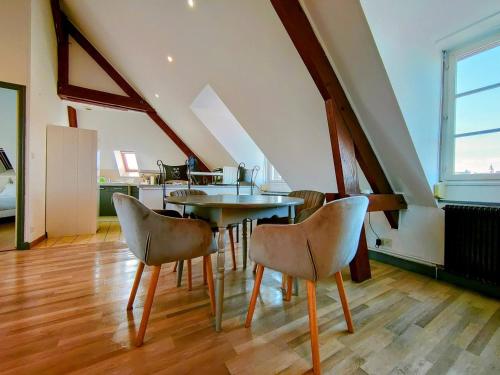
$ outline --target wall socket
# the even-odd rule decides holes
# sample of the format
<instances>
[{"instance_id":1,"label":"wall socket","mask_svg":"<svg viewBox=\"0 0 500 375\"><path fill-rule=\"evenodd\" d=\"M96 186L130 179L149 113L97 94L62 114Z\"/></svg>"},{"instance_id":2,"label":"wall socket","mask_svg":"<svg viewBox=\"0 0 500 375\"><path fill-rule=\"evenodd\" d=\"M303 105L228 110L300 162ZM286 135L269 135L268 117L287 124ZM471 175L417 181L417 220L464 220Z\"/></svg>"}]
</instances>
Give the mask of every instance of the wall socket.
<instances>
[{"instance_id":1,"label":"wall socket","mask_svg":"<svg viewBox=\"0 0 500 375\"><path fill-rule=\"evenodd\" d=\"M391 248L392 246L392 239L386 238L380 238L381 241L381 245L379 246L386 248Z\"/></svg>"}]
</instances>

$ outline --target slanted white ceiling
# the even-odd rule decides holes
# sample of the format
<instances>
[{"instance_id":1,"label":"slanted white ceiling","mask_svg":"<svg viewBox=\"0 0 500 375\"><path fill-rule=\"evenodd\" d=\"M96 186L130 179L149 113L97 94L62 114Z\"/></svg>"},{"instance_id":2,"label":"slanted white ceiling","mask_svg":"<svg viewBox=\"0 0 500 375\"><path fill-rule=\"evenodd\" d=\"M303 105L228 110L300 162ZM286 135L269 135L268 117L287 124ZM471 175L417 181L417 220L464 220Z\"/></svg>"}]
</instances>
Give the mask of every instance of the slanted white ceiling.
<instances>
[{"instance_id":1,"label":"slanted white ceiling","mask_svg":"<svg viewBox=\"0 0 500 375\"><path fill-rule=\"evenodd\" d=\"M336 191L324 104L311 78L268 0L237 1L231 0L195 1L195 9L189 8L185 0L158 1L114 0L65 0L64 4L69 17L94 45L155 108L189 146L213 167L234 164L232 158L203 125L191 110L190 105L204 86L210 84L259 147L287 181L292 188L310 188L325 191ZM165 59L170 54L174 60L171 64Z\"/></svg>"},{"instance_id":2,"label":"slanted white ceiling","mask_svg":"<svg viewBox=\"0 0 500 375\"><path fill-rule=\"evenodd\" d=\"M229 153L237 163L244 163L247 168L259 167L260 171L257 175L257 184L259 185L265 182L263 179L265 157L263 153L248 134L210 85L206 85L195 99L190 107L197 116Z\"/></svg>"},{"instance_id":3,"label":"slanted white ceiling","mask_svg":"<svg viewBox=\"0 0 500 375\"><path fill-rule=\"evenodd\" d=\"M322 42L337 73L340 77L363 127L394 189L405 193L410 203L431 206L436 204L395 96L359 1L331 0L305 0L303 4Z\"/></svg>"}]
</instances>

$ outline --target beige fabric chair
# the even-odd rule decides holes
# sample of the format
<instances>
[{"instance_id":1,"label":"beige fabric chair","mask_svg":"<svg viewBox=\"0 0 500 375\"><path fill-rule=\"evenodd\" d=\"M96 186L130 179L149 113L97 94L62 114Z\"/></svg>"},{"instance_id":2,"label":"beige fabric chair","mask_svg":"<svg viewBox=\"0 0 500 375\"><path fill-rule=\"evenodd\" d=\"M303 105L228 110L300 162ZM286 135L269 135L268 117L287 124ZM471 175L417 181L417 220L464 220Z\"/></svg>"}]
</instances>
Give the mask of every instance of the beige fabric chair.
<instances>
[{"instance_id":1,"label":"beige fabric chair","mask_svg":"<svg viewBox=\"0 0 500 375\"><path fill-rule=\"evenodd\" d=\"M207 223L201 220L168 217L155 213L133 197L115 192L113 199L119 221L127 243L131 252L140 260L127 307L128 311L133 308L133 304L143 271L145 265L154 267L150 282L140 326L136 341L137 347L142 345L162 264L182 260L188 260L198 257L203 257L208 279L209 294L213 313L215 309L215 301L211 259L210 255L215 252L211 228Z\"/></svg>"},{"instance_id":2,"label":"beige fabric chair","mask_svg":"<svg viewBox=\"0 0 500 375\"><path fill-rule=\"evenodd\" d=\"M364 195L337 200L329 203L318 210L307 219L299 224L289 225L261 225L254 230L249 257L258 264L256 278L248 312L245 327L250 326L265 266L288 275L288 277L299 277L307 280L308 305L313 365L314 374L320 374L320 365L316 311L316 281L335 275L336 280L349 333L354 330L341 275L341 269L347 266L354 257L356 252L365 215L368 205L368 200ZM283 248L287 250L284 256Z\"/></svg>"},{"instance_id":3,"label":"beige fabric chair","mask_svg":"<svg viewBox=\"0 0 500 375\"><path fill-rule=\"evenodd\" d=\"M299 190L297 191L293 191L288 194L289 197L301 198L305 201L303 204L295 207L295 223L299 223L305 220L320 208L322 207L325 200L325 194L317 191L307 190ZM288 224L289 220L288 217L282 217L272 216L274 217L261 219L257 220L257 225L268 224ZM282 288L286 291L285 298L286 301L290 301L292 294L292 285L293 279L288 277L283 273L282 280ZM298 284L296 279L295 282L295 288L298 292ZM253 272L256 272L257 264L255 264Z\"/></svg>"}]
</instances>

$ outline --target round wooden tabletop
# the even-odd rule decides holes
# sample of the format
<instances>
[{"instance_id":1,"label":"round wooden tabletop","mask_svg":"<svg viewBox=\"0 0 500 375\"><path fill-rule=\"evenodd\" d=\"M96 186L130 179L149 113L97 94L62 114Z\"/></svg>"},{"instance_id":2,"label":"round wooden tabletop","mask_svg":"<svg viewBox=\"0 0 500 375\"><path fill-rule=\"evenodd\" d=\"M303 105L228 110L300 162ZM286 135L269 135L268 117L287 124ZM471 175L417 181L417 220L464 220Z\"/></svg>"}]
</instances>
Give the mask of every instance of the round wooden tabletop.
<instances>
[{"instance_id":1,"label":"round wooden tabletop","mask_svg":"<svg viewBox=\"0 0 500 375\"><path fill-rule=\"evenodd\" d=\"M246 195L242 195L238 196L234 195L190 195L192 196L178 197L165 197L166 202L173 204L185 205L202 207L221 208L267 208L274 207L295 206L303 204L304 200L301 198L295 198L283 196Z\"/></svg>"}]
</instances>

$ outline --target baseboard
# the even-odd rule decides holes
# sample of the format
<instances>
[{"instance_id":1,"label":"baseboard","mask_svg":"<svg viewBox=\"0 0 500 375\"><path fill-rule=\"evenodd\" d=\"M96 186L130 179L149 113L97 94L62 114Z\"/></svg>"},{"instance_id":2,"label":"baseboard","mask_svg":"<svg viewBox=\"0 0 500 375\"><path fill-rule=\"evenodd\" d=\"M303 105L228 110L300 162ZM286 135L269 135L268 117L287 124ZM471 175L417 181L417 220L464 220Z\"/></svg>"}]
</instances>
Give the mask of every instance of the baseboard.
<instances>
[{"instance_id":1,"label":"baseboard","mask_svg":"<svg viewBox=\"0 0 500 375\"><path fill-rule=\"evenodd\" d=\"M427 265L406 259L400 258L389 254L376 251L368 249L369 258L384 263L392 265L405 270L417 273L434 278L435 278L436 274L436 270L435 266Z\"/></svg>"},{"instance_id":2,"label":"baseboard","mask_svg":"<svg viewBox=\"0 0 500 375\"><path fill-rule=\"evenodd\" d=\"M29 243L28 249L32 249L35 246L43 241L47 238L47 234L46 233L41 236L30 242Z\"/></svg>"},{"instance_id":3,"label":"baseboard","mask_svg":"<svg viewBox=\"0 0 500 375\"><path fill-rule=\"evenodd\" d=\"M439 267L435 266L427 265L380 252L368 249L369 258L371 259L409 271L413 272L455 285L467 289L480 293L493 298L500 299L500 288L496 286L487 284L460 276L452 274Z\"/></svg>"}]
</instances>

